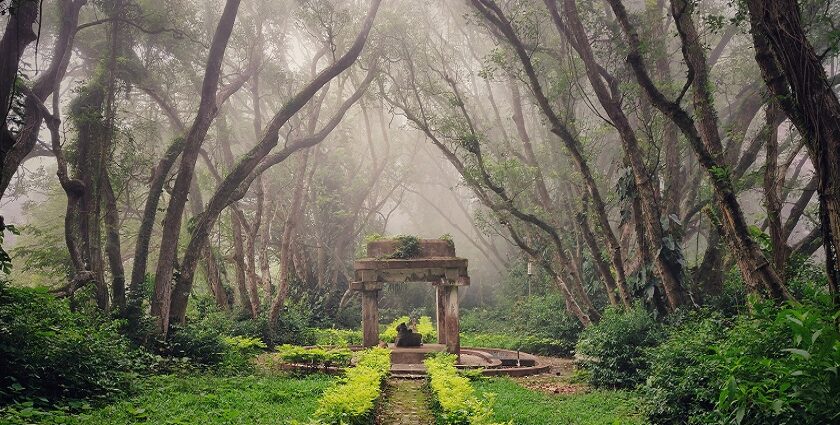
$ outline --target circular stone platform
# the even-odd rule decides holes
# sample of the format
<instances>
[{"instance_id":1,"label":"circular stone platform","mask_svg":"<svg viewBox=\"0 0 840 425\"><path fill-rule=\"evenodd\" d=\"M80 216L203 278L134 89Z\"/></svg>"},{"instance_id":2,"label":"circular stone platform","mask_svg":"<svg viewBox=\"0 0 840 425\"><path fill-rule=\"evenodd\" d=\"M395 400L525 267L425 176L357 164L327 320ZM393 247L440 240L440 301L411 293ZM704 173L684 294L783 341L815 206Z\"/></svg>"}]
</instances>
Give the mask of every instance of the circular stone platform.
<instances>
[{"instance_id":1,"label":"circular stone platform","mask_svg":"<svg viewBox=\"0 0 840 425\"><path fill-rule=\"evenodd\" d=\"M549 370L549 365L540 363L537 357L527 353L501 349L489 348L469 347L460 349L460 362L455 366L460 369L481 369L483 374L489 376L525 376L543 373ZM420 377L426 374L425 367L422 362L426 356L433 353L446 351L446 346L439 344L424 344L420 347L394 347L392 343L388 345L391 350L392 366L391 371L393 376L402 377Z\"/></svg>"}]
</instances>

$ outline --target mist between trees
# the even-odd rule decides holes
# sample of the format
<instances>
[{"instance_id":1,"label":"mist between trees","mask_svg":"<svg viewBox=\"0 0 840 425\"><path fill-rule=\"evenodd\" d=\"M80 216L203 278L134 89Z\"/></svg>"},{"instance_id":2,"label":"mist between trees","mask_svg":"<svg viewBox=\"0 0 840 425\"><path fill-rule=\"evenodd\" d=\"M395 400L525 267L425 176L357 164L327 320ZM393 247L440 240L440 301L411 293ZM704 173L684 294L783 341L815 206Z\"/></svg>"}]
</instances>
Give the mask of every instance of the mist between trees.
<instances>
[{"instance_id":1,"label":"mist between trees","mask_svg":"<svg viewBox=\"0 0 840 425\"><path fill-rule=\"evenodd\" d=\"M162 334L185 322L193 297L209 297L219 309L240 311L273 327L289 302L309 302L326 317L335 318L356 301L347 286L353 280L352 263L370 234L451 235L475 277L464 305L490 305L505 294L499 283L509 271L528 261L584 328L599 321L606 306L624 309L640 302L660 316L702 305L722 291L728 274L738 274L745 293L782 303L799 298L788 286L792 264L815 263L825 271L828 292L838 300L840 225L840 109L836 94L837 6L823 1L576 1L259 1L9 0L1 2L5 26L0 44L1 190L7 237L1 259L11 281L23 286L46 285L58 296L73 298L86 288L96 306L136 325L148 315Z\"/></svg>"}]
</instances>

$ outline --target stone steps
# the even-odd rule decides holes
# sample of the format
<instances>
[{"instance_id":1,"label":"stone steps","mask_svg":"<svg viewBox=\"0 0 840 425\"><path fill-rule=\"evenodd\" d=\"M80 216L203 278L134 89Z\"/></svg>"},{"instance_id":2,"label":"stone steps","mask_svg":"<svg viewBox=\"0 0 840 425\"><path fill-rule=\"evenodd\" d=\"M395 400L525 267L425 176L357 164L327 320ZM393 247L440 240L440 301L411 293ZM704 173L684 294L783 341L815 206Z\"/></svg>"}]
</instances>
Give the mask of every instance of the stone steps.
<instances>
[{"instance_id":1,"label":"stone steps","mask_svg":"<svg viewBox=\"0 0 840 425\"><path fill-rule=\"evenodd\" d=\"M425 382L417 379L392 378L387 381L384 400L380 405L377 412L377 425L433 425L435 421L434 415L429 404L429 395L425 389Z\"/></svg>"}]
</instances>

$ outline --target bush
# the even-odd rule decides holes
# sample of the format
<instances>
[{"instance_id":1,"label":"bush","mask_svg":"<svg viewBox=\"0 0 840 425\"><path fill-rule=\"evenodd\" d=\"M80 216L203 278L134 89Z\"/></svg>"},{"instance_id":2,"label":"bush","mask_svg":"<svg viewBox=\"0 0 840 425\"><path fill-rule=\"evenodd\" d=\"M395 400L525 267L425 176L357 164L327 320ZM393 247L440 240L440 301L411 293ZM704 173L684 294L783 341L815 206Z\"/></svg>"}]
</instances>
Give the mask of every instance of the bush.
<instances>
[{"instance_id":1,"label":"bush","mask_svg":"<svg viewBox=\"0 0 840 425\"><path fill-rule=\"evenodd\" d=\"M222 362L222 368L229 372L238 373L251 372L253 369L253 365L250 360L267 348L266 344L258 338L235 336L232 337L223 337L222 340L226 347Z\"/></svg>"},{"instance_id":2,"label":"bush","mask_svg":"<svg viewBox=\"0 0 840 425\"><path fill-rule=\"evenodd\" d=\"M277 354L272 358L284 363L288 363L306 365L312 368L336 366L343 367L349 365L352 357L352 352L347 348L327 349L316 347L305 347L289 345L283 345L277 349Z\"/></svg>"},{"instance_id":3,"label":"bush","mask_svg":"<svg viewBox=\"0 0 840 425\"><path fill-rule=\"evenodd\" d=\"M639 306L630 310L622 311L612 308L606 310L600 322L584 329L577 345L577 353L581 366L592 374L590 383L596 387L631 388L644 381L647 375L648 363L644 350L656 346L662 339L661 328L649 313Z\"/></svg>"},{"instance_id":4,"label":"bush","mask_svg":"<svg viewBox=\"0 0 840 425\"><path fill-rule=\"evenodd\" d=\"M753 313L741 315L733 319L726 319L717 314L696 315L673 329L661 345L648 351L648 359L650 363L649 376L642 390L647 402L649 419L656 424L684 423L695 424L719 422L745 424L811 424L836 423L840 417L840 409L836 402L836 394L840 393L840 379L837 368L840 364L840 337L835 324L839 314L827 303L779 307L752 301Z\"/></svg>"},{"instance_id":5,"label":"bush","mask_svg":"<svg viewBox=\"0 0 840 425\"><path fill-rule=\"evenodd\" d=\"M730 331L726 340L719 345L715 359L723 365L722 388L719 398L718 411L721 421L745 424L808 424L837 423L840 418L840 406L836 398L840 391L840 337L836 324L840 316L840 312L834 312L831 307L808 305L787 306L781 309L758 305L754 316L742 319Z\"/></svg>"},{"instance_id":6,"label":"bush","mask_svg":"<svg viewBox=\"0 0 840 425\"><path fill-rule=\"evenodd\" d=\"M48 400L92 398L104 398L130 389L138 374L148 372L151 359L149 354L135 348L117 332L118 322L88 316L71 311L67 303L52 296L43 289L16 288L0 283L0 403L5 404L17 400L40 398Z\"/></svg>"},{"instance_id":7,"label":"bush","mask_svg":"<svg viewBox=\"0 0 840 425\"><path fill-rule=\"evenodd\" d=\"M359 330L335 329L313 329L312 332L315 340L315 344L321 346L337 346L360 345L362 344L362 332Z\"/></svg>"},{"instance_id":8,"label":"bush","mask_svg":"<svg viewBox=\"0 0 840 425\"><path fill-rule=\"evenodd\" d=\"M224 334L203 322L188 322L184 325L175 325L171 327L168 340L162 343L161 352L164 356L187 359L192 363L198 366L215 366L222 362L227 347L222 338Z\"/></svg>"},{"instance_id":9,"label":"bush","mask_svg":"<svg viewBox=\"0 0 840 425\"><path fill-rule=\"evenodd\" d=\"M710 414L714 409L718 399L722 369L722 365L715 357L715 345L723 339L730 323L716 315L705 318L694 316L682 324L671 329L667 338L662 344L649 350L647 357L650 365L647 379L641 390L647 401L647 412L649 420L656 424L687 423L708 423Z\"/></svg>"},{"instance_id":10,"label":"bush","mask_svg":"<svg viewBox=\"0 0 840 425\"><path fill-rule=\"evenodd\" d=\"M453 354L440 353L426 359L424 363L427 369L427 374L439 423L446 425L492 425L493 410L491 406L492 402L482 402L477 396L468 378L459 375L455 366L456 358ZM483 395L488 398L487 394Z\"/></svg>"},{"instance_id":11,"label":"bush","mask_svg":"<svg viewBox=\"0 0 840 425\"><path fill-rule=\"evenodd\" d=\"M370 423L374 412L375 402L380 396L383 384L390 371L390 350L381 348L371 348L360 353L356 366L347 370L345 378L337 385L327 390L318 402L318 407L314 415L316 420L326 424L345 424L350 425Z\"/></svg>"},{"instance_id":12,"label":"bush","mask_svg":"<svg viewBox=\"0 0 840 425\"><path fill-rule=\"evenodd\" d=\"M554 294L547 294L518 299L511 303L492 310L475 309L464 313L461 323L461 328L464 333L464 345L469 345L502 348L515 350L520 349L529 353L552 356L567 356L573 353L582 327L577 320L565 313L565 305L561 296Z\"/></svg>"}]
</instances>

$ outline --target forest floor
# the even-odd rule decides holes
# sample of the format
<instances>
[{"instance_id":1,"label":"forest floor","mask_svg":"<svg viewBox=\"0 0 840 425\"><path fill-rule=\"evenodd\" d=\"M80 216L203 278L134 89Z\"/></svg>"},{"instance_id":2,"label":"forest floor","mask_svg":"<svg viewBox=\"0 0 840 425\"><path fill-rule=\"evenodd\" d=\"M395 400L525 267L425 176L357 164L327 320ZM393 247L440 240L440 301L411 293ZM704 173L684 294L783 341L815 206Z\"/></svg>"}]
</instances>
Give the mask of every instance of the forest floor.
<instances>
[{"instance_id":1,"label":"forest floor","mask_svg":"<svg viewBox=\"0 0 840 425\"><path fill-rule=\"evenodd\" d=\"M377 417L377 425L434 425L435 419L429 401L429 395L425 388L425 381L420 379L397 379L391 378L386 384L384 401L379 405Z\"/></svg>"}]
</instances>

